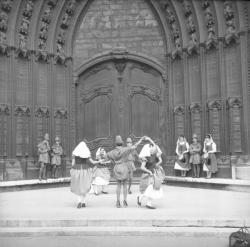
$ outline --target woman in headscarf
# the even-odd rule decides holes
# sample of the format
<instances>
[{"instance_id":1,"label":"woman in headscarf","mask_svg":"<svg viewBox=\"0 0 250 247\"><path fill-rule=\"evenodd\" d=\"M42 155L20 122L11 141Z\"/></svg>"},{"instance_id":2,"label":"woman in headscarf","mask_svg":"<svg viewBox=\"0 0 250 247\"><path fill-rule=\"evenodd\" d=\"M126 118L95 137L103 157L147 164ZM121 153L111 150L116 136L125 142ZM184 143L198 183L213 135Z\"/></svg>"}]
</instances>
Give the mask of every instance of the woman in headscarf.
<instances>
[{"instance_id":1,"label":"woman in headscarf","mask_svg":"<svg viewBox=\"0 0 250 247\"><path fill-rule=\"evenodd\" d=\"M108 193L106 189L106 188L109 183L110 178L110 174L109 170L106 165L110 163L111 162L102 163L104 162L97 164L93 171L93 177L94 179L92 183L93 187L93 192L94 190L95 195L97 195L101 193L107 194ZM101 147L97 150L96 155L96 159L100 161L104 159L106 155L106 151Z\"/></svg>"},{"instance_id":2,"label":"woman in headscarf","mask_svg":"<svg viewBox=\"0 0 250 247\"><path fill-rule=\"evenodd\" d=\"M207 178L211 178L213 173L214 175L218 170L217 164L217 160L215 155L216 151L217 151L215 142L214 142L212 137L209 133L208 136L207 134L204 141L203 154L203 171L206 171L207 175Z\"/></svg>"},{"instance_id":3,"label":"woman in headscarf","mask_svg":"<svg viewBox=\"0 0 250 247\"><path fill-rule=\"evenodd\" d=\"M176 150L177 157L174 168L176 170L180 170L181 172L181 176L184 177L186 176L187 171L191 170L190 169L190 166L188 158L189 146L189 145L184 136L182 135L180 135L177 141Z\"/></svg>"},{"instance_id":4,"label":"woman in headscarf","mask_svg":"<svg viewBox=\"0 0 250 247\"><path fill-rule=\"evenodd\" d=\"M196 134L193 134L193 138L192 144L190 144L189 150L190 154L190 158L189 162L192 166L193 177L195 177L199 178L200 176L200 172L201 156L200 157L201 149L201 145L198 141L198 138Z\"/></svg>"},{"instance_id":5,"label":"woman in headscarf","mask_svg":"<svg viewBox=\"0 0 250 247\"><path fill-rule=\"evenodd\" d=\"M139 187L141 194L137 198L137 203L140 207L144 198L146 201L146 207L150 209L156 209L152 204L152 200L159 199L163 197L163 192L161 186L165 176L165 173L162 167L161 168L162 159L161 157L162 153L159 147L154 143L152 139L148 138L146 139L151 143L144 145L139 155L142 161L141 168L143 172L140 183Z\"/></svg>"},{"instance_id":6,"label":"woman in headscarf","mask_svg":"<svg viewBox=\"0 0 250 247\"><path fill-rule=\"evenodd\" d=\"M71 183L70 188L72 193L76 194L78 197L78 203L77 208L86 207L86 195L89 191L91 189L91 185L93 177L93 166L99 163L99 161L95 161L91 158L91 154L89 149L84 141L81 141L75 148L72 153L72 168L70 172L71 176Z\"/></svg>"},{"instance_id":7,"label":"woman in headscarf","mask_svg":"<svg viewBox=\"0 0 250 247\"><path fill-rule=\"evenodd\" d=\"M117 191L116 189L117 198L116 207L119 208L121 207L120 200L121 187L123 186L123 198L124 196L123 204L126 208L128 206L127 201L127 182L129 175L129 170L127 165L128 157L137 147L145 138L146 137L143 137L136 143L130 147L123 147L123 141L121 137L122 136L116 136L115 140L116 148L107 153L106 157L110 160L115 164L113 170L115 179L117 180Z\"/></svg>"}]
</instances>

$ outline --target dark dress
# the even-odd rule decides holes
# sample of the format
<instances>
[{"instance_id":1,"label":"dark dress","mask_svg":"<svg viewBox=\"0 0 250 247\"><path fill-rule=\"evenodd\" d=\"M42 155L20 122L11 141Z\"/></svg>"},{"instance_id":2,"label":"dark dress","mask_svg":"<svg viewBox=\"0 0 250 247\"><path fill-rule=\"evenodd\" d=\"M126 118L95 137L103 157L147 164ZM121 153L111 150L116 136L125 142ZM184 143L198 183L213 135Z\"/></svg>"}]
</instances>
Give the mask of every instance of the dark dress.
<instances>
[{"instance_id":1,"label":"dark dress","mask_svg":"<svg viewBox=\"0 0 250 247\"><path fill-rule=\"evenodd\" d=\"M145 172L142 173L140 184L139 187L141 193L144 193L146 189L152 181L152 176L149 175L149 173ZM157 156L155 155L151 155L150 157L146 157L146 162L145 167L153 173L154 173L155 165L159 160Z\"/></svg>"},{"instance_id":2,"label":"dark dress","mask_svg":"<svg viewBox=\"0 0 250 247\"><path fill-rule=\"evenodd\" d=\"M203 157L203 161L206 165L209 171L213 173L216 173L218 170L217 161L216 157L214 153L209 153L207 158L204 158L204 155ZM212 150L212 144L214 143L209 143L211 144L206 144L205 146L205 150L208 152Z\"/></svg>"},{"instance_id":3,"label":"dark dress","mask_svg":"<svg viewBox=\"0 0 250 247\"><path fill-rule=\"evenodd\" d=\"M177 155L176 162L174 169L178 170L182 170L187 171L191 169L189 168L191 168L189 163L188 154L186 154L188 153L182 154L186 151L187 151L187 149L186 142L182 144L177 143L178 147L178 153L183 155L183 159L182 157L181 161Z\"/></svg>"},{"instance_id":4,"label":"dark dress","mask_svg":"<svg viewBox=\"0 0 250 247\"><path fill-rule=\"evenodd\" d=\"M201 164L201 158L200 154L201 150L201 144L199 143L194 143L190 145L190 161L189 159L190 164L192 164L196 165Z\"/></svg>"},{"instance_id":5,"label":"dark dress","mask_svg":"<svg viewBox=\"0 0 250 247\"><path fill-rule=\"evenodd\" d=\"M75 159L75 163L71 170L70 169L71 179L71 187L70 185L71 192L75 194L80 196L84 196L88 193L91 188L91 185L93 177L92 165L88 158L83 158L76 156Z\"/></svg>"}]
</instances>

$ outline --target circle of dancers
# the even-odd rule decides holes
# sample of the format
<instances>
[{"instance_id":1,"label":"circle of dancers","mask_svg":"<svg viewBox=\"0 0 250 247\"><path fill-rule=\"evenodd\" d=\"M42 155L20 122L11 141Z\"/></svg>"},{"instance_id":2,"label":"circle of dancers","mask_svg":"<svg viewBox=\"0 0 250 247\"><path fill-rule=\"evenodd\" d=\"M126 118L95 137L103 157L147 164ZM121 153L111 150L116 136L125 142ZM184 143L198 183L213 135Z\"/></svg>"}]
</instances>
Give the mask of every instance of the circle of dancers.
<instances>
[{"instance_id":1,"label":"circle of dancers","mask_svg":"<svg viewBox=\"0 0 250 247\"><path fill-rule=\"evenodd\" d=\"M71 192L77 195L77 208L86 207L86 195L92 191L95 195L108 194L107 187L111 178L109 166L113 163L113 176L116 181L116 207L128 207L127 198L127 194L132 194L131 187L133 178L133 174L136 169L135 162L140 163L140 168L142 172L139 187L140 194L137 198L137 202L138 206L145 206L150 209L156 209L153 205L153 200L163 198L162 184L165 178L165 173L162 167L162 152L158 145L149 137L144 136L137 142L133 144L132 139L128 136L125 146L121 136L116 136L115 141L115 148L107 153L103 147L99 147L96 153L95 159L91 158L91 153L85 141L81 141L75 148L72 153L72 166L70 171L71 179L70 188ZM192 142L190 146L185 137L181 134L178 138L176 146L176 160L174 165L174 169L180 172L181 176L185 177L189 171L192 171L192 177L199 178L202 169L206 174L208 179L218 171L217 160L215 154L217 152L215 142L210 134L205 136L203 148L198 140L198 136L195 133L192 137ZM50 163L52 166L52 178L56 178L58 169L62 163L63 150L59 137L55 137L55 143L50 148L49 139L49 135L46 133L43 141L38 144L38 151L40 167L39 174L39 180L46 179L46 168ZM137 151L139 144L144 144L139 154ZM121 203L121 194L123 194L123 199ZM200 154L203 150L203 155Z\"/></svg>"}]
</instances>

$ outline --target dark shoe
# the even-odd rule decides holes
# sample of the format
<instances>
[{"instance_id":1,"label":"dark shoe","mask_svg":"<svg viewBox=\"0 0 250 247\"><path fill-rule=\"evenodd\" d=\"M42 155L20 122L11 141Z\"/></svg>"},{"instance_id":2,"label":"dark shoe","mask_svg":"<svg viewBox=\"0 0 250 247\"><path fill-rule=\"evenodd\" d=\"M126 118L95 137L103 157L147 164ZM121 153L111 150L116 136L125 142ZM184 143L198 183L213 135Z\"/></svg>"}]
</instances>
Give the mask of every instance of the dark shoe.
<instances>
[{"instance_id":1,"label":"dark shoe","mask_svg":"<svg viewBox=\"0 0 250 247\"><path fill-rule=\"evenodd\" d=\"M81 207L86 207L86 205L87 204L83 203L82 202Z\"/></svg>"},{"instance_id":2,"label":"dark shoe","mask_svg":"<svg viewBox=\"0 0 250 247\"><path fill-rule=\"evenodd\" d=\"M108 194L108 192L104 191L101 192L104 194Z\"/></svg>"},{"instance_id":3,"label":"dark shoe","mask_svg":"<svg viewBox=\"0 0 250 247\"><path fill-rule=\"evenodd\" d=\"M152 206L147 205L145 206L149 209L156 209L156 208Z\"/></svg>"},{"instance_id":4,"label":"dark shoe","mask_svg":"<svg viewBox=\"0 0 250 247\"><path fill-rule=\"evenodd\" d=\"M95 192L96 193L94 193L97 197L99 194Z\"/></svg>"},{"instance_id":5,"label":"dark shoe","mask_svg":"<svg viewBox=\"0 0 250 247\"><path fill-rule=\"evenodd\" d=\"M141 206L141 203L139 199L139 196L137 196L137 202L138 206Z\"/></svg>"},{"instance_id":6,"label":"dark shoe","mask_svg":"<svg viewBox=\"0 0 250 247\"><path fill-rule=\"evenodd\" d=\"M42 181L42 179L43 178L39 177L39 181Z\"/></svg>"},{"instance_id":7,"label":"dark shoe","mask_svg":"<svg viewBox=\"0 0 250 247\"><path fill-rule=\"evenodd\" d=\"M78 209L82 207L82 204L80 203L78 203L77 207Z\"/></svg>"},{"instance_id":8,"label":"dark shoe","mask_svg":"<svg viewBox=\"0 0 250 247\"><path fill-rule=\"evenodd\" d=\"M120 202L121 201L117 201L116 203L116 207L119 208L121 207Z\"/></svg>"},{"instance_id":9,"label":"dark shoe","mask_svg":"<svg viewBox=\"0 0 250 247\"><path fill-rule=\"evenodd\" d=\"M128 194L132 194L132 191L130 190L129 189Z\"/></svg>"},{"instance_id":10,"label":"dark shoe","mask_svg":"<svg viewBox=\"0 0 250 247\"><path fill-rule=\"evenodd\" d=\"M128 205L126 200L124 200L123 203L124 207L127 207Z\"/></svg>"}]
</instances>

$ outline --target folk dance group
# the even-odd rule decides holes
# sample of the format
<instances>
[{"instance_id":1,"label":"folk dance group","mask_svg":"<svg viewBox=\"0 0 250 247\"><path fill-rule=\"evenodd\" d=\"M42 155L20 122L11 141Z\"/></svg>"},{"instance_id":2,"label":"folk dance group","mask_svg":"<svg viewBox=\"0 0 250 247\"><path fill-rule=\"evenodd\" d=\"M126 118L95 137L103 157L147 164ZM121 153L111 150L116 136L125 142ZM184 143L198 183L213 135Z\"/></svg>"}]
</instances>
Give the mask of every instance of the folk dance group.
<instances>
[{"instance_id":1,"label":"folk dance group","mask_svg":"<svg viewBox=\"0 0 250 247\"><path fill-rule=\"evenodd\" d=\"M123 204L124 208L128 206L127 199L128 190L131 194L131 183L135 167L134 163L137 156L141 162L141 170L143 171L139 188L141 193L137 198L137 203L140 207L144 203L147 208L152 209L156 208L152 204L152 200L161 198L163 195L161 185L165 176L163 168L161 166L162 161L161 156L162 153L160 149L150 137L142 137L137 143L133 144L131 138L127 138L127 145L123 147L123 141L120 136L116 136L115 143L116 147L107 154L103 148L98 148L96 155L96 160L92 159L90 150L89 149L84 141L80 142L72 152L73 160L72 158L71 181L71 192L77 195L78 201L77 208L86 207L86 197L92 187L95 194L103 193L107 193L106 187L109 183L110 175L108 168L109 163L114 163L114 168L113 170L114 176L117 181L116 196L117 196L116 207L120 208ZM139 155L136 150L137 148L142 142L147 142L143 147ZM123 192L123 203L120 202L121 188ZM129 180L129 190L126 188Z\"/></svg>"},{"instance_id":2,"label":"folk dance group","mask_svg":"<svg viewBox=\"0 0 250 247\"><path fill-rule=\"evenodd\" d=\"M198 142L198 138L196 134L194 134L192 139L192 143L193 144L189 145L184 136L180 136L177 141L176 150L177 158L175 164L174 169L181 171L181 176L185 177L188 171L192 169L193 173L193 177L200 177L200 173L201 169L207 173L206 178L211 178L213 173L214 175L218 171L217 162L215 154L217 150L216 149L216 145L211 135L210 134L206 135L203 146L203 150L200 143ZM200 151L203 151L203 154L202 156Z\"/></svg>"}]
</instances>

